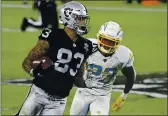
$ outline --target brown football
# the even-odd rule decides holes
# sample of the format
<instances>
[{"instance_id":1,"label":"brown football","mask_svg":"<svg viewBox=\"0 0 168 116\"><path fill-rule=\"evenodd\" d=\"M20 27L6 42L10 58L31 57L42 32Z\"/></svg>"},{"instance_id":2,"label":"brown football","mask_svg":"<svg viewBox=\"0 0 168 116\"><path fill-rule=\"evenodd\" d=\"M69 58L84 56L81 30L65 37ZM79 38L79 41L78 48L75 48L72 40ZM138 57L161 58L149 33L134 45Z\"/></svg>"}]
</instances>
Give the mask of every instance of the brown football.
<instances>
[{"instance_id":1,"label":"brown football","mask_svg":"<svg viewBox=\"0 0 168 116\"><path fill-rule=\"evenodd\" d=\"M35 69L42 61L42 68L45 69L52 65L53 63L53 61L48 57L44 56L40 58L33 61L32 64L33 69Z\"/></svg>"}]
</instances>

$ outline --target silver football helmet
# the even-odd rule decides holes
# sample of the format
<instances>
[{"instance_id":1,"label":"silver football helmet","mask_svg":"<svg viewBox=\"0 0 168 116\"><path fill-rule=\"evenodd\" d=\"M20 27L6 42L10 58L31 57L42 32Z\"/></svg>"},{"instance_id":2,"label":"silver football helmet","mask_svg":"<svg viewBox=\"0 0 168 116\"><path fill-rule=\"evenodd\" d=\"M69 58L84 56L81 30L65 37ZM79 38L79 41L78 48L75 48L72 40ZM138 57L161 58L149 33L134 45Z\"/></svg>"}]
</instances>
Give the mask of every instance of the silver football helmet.
<instances>
[{"instance_id":1,"label":"silver football helmet","mask_svg":"<svg viewBox=\"0 0 168 116\"><path fill-rule=\"evenodd\" d=\"M81 35L89 33L88 32L90 27L89 22L90 24L90 18L87 11L86 7L80 3L75 1L70 1L72 2L68 2L61 7L60 10L60 21L58 21L71 29L75 30L77 34Z\"/></svg>"}]
</instances>

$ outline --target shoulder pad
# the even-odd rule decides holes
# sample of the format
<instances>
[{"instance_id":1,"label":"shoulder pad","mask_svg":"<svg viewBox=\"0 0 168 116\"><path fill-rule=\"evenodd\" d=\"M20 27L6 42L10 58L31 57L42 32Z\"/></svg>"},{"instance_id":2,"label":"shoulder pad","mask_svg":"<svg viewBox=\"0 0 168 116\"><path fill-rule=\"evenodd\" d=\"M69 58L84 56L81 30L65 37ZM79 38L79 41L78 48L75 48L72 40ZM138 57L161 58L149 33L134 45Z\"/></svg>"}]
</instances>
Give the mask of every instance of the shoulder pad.
<instances>
[{"instance_id":1,"label":"shoulder pad","mask_svg":"<svg viewBox=\"0 0 168 116\"><path fill-rule=\"evenodd\" d=\"M116 55L120 61L120 62L124 63L127 62L133 58L133 54L131 50L125 46L121 45L120 45L116 51L115 55L116 53Z\"/></svg>"},{"instance_id":2,"label":"shoulder pad","mask_svg":"<svg viewBox=\"0 0 168 116\"><path fill-rule=\"evenodd\" d=\"M92 42L93 49L92 47L92 53L96 52L98 50L97 47L97 39L93 38L86 38Z\"/></svg>"},{"instance_id":3,"label":"shoulder pad","mask_svg":"<svg viewBox=\"0 0 168 116\"><path fill-rule=\"evenodd\" d=\"M95 44L99 43L97 41L97 39L93 38L86 38L89 40L93 43Z\"/></svg>"}]
</instances>

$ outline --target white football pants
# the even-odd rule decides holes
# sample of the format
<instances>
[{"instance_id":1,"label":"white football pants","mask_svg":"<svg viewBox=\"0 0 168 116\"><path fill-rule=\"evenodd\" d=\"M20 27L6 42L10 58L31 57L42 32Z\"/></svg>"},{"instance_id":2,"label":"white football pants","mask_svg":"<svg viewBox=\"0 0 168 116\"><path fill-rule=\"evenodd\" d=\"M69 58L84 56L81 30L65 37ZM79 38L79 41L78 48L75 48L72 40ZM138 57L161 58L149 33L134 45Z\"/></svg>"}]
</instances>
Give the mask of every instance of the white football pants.
<instances>
[{"instance_id":1,"label":"white football pants","mask_svg":"<svg viewBox=\"0 0 168 116\"><path fill-rule=\"evenodd\" d=\"M22 115L26 116L35 115L41 115L39 116L46 115L63 115L64 110L66 105L67 98L60 99L56 99L49 96L40 88L34 85L33 84L28 95L23 105L20 110L19 115L24 116Z\"/></svg>"},{"instance_id":2,"label":"white football pants","mask_svg":"<svg viewBox=\"0 0 168 116\"><path fill-rule=\"evenodd\" d=\"M88 111L90 110L91 115L107 115L109 114L109 110L110 104L111 93L105 96L101 96L93 95L85 91L84 91L80 88L78 88L75 94L71 107L70 111L70 115L87 115Z\"/></svg>"}]
</instances>

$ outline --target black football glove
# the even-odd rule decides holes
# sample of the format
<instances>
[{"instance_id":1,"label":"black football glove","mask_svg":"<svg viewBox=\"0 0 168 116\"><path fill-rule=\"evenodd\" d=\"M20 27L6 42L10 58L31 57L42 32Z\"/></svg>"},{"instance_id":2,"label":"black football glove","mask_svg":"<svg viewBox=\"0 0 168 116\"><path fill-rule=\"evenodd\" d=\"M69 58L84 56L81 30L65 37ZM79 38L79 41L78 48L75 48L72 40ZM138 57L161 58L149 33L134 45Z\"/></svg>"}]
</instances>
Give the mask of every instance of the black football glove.
<instances>
[{"instance_id":1,"label":"black football glove","mask_svg":"<svg viewBox=\"0 0 168 116\"><path fill-rule=\"evenodd\" d=\"M41 5L41 1L39 0L34 0L33 6L32 7L34 10L39 9L40 5Z\"/></svg>"},{"instance_id":2,"label":"black football glove","mask_svg":"<svg viewBox=\"0 0 168 116\"><path fill-rule=\"evenodd\" d=\"M41 62L36 68L31 70L30 73L31 76L36 77L44 77L44 73L46 73L51 70L54 70L54 65L49 66L49 67L44 69L42 66L44 64Z\"/></svg>"}]
</instances>

